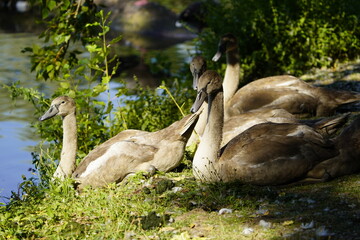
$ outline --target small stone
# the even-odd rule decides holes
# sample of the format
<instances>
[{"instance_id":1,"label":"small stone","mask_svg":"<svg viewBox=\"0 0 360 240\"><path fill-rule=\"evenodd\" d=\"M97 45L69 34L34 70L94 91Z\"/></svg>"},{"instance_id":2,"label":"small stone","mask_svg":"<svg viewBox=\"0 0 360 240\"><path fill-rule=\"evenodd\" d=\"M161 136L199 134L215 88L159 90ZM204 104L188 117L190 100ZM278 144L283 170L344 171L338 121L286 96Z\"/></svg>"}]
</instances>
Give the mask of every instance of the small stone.
<instances>
[{"instance_id":1,"label":"small stone","mask_svg":"<svg viewBox=\"0 0 360 240\"><path fill-rule=\"evenodd\" d=\"M245 229L241 232L245 235L249 235L254 232L254 229L252 228L243 228Z\"/></svg>"},{"instance_id":2,"label":"small stone","mask_svg":"<svg viewBox=\"0 0 360 240\"><path fill-rule=\"evenodd\" d=\"M300 227L300 228L305 229L309 229L314 228L314 221L309 222L311 223L304 223L306 224L302 223Z\"/></svg>"},{"instance_id":3,"label":"small stone","mask_svg":"<svg viewBox=\"0 0 360 240\"><path fill-rule=\"evenodd\" d=\"M264 228L270 228L271 227L271 223L264 220L260 220L259 223L260 226Z\"/></svg>"},{"instance_id":4,"label":"small stone","mask_svg":"<svg viewBox=\"0 0 360 240\"><path fill-rule=\"evenodd\" d=\"M180 187L173 187L172 190L173 193L175 193L179 192L184 188Z\"/></svg>"},{"instance_id":5,"label":"small stone","mask_svg":"<svg viewBox=\"0 0 360 240\"><path fill-rule=\"evenodd\" d=\"M219 210L219 215L228 214L233 212L233 210L231 209L225 208L223 208Z\"/></svg>"},{"instance_id":6,"label":"small stone","mask_svg":"<svg viewBox=\"0 0 360 240\"><path fill-rule=\"evenodd\" d=\"M333 235L333 234L328 231L325 226L321 226L317 228L315 234L317 235L315 236L321 237L325 237Z\"/></svg>"}]
</instances>

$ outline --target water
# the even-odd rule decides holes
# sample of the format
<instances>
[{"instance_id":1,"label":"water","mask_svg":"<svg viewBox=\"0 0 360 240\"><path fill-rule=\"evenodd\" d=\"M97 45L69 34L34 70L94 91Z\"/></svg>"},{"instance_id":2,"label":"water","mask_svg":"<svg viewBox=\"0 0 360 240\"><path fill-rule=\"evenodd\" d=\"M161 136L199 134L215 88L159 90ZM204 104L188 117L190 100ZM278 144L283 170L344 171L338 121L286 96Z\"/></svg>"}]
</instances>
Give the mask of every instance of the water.
<instances>
[{"instance_id":1,"label":"water","mask_svg":"<svg viewBox=\"0 0 360 240\"><path fill-rule=\"evenodd\" d=\"M0 172L0 201L4 202L8 201L4 197L9 197L12 191L17 191L18 185L22 180L22 174L28 177L32 174L27 170L33 167L31 163L32 160L30 152L32 150L32 146L36 145L36 139L29 128L29 122L35 118L32 113L30 104L23 101L19 101L14 104L10 99L7 90L0 88L0 160L1 165ZM38 41L36 36L31 34L12 34L0 33L0 83L10 84L20 80L26 86L34 86L34 76L30 72L30 62L26 56L21 53L22 48Z\"/></svg>"},{"instance_id":2,"label":"water","mask_svg":"<svg viewBox=\"0 0 360 240\"><path fill-rule=\"evenodd\" d=\"M40 140L30 127L30 123L36 121L39 116L34 116L32 104L18 99L15 103L11 101L9 91L0 87L0 162L1 166L0 171L0 202L8 202L8 199L11 195L11 191L17 192L18 187L22 180L22 175L30 177L33 175L29 169L33 168L31 152ZM0 84L11 84L20 81L22 87L34 87L49 97L56 87L55 83L47 82L45 83L36 81L35 74L30 72L31 66L30 59L20 51L25 47L41 43L36 34L14 33L4 33L0 32ZM190 61L189 56L189 52L193 51L193 47L186 43L180 43L161 52L170 55L173 62L173 67L178 66L183 61ZM110 96L114 103L118 102L115 97L116 89L121 85L114 81L111 86ZM130 77L124 77L128 79L133 77L133 71L129 71ZM143 69L137 70L137 74L144 73ZM107 99L108 95L100 96L101 99Z\"/></svg>"}]
</instances>

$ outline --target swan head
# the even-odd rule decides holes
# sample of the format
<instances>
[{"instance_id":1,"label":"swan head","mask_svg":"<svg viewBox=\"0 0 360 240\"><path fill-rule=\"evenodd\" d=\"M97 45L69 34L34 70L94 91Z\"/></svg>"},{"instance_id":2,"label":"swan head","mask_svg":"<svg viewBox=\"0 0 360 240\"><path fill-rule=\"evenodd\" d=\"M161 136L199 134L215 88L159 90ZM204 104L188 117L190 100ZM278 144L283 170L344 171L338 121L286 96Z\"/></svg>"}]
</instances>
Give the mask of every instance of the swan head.
<instances>
[{"instance_id":1,"label":"swan head","mask_svg":"<svg viewBox=\"0 0 360 240\"><path fill-rule=\"evenodd\" d=\"M198 81L197 88L197 96L195 101L192 107L191 108L191 112L194 113L198 111L202 105L204 101L206 101L209 96L213 96L212 95L217 93L222 90L222 79L220 75L215 71L211 70L207 70L204 74L202 74Z\"/></svg>"},{"instance_id":2,"label":"swan head","mask_svg":"<svg viewBox=\"0 0 360 240\"><path fill-rule=\"evenodd\" d=\"M219 42L217 51L214 56L213 55L212 61L216 62L217 61L221 58L222 55L231 50L237 49L237 41L236 37L232 34L231 33L227 33L221 37Z\"/></svg>"},{"instance_id":3,"label":"swan head","mask_svg":"<svg viewBox=\"0 0 360 240\"><path fill-rule=\"evenodd\" d=\"M190 63L190 70L192 74L193 78L193 89L196 90L197 90L197 85L199 77L205 72L207 67L205 59L201 56L195 56Z\"/></svg>"},{"instance_id":4,"label":"swan head","mask_svg":"<svg viewBox=\"0 0 360 240\"><path fill-rule=\"evenodd\" d=\"M55 98L51 103L51 105L49 109L39 118L40 122L51 118L58 115L64 117L75 112L76 105L74 100L71 98L67 96L62 96Z\"/></svg>"}]
</instances>

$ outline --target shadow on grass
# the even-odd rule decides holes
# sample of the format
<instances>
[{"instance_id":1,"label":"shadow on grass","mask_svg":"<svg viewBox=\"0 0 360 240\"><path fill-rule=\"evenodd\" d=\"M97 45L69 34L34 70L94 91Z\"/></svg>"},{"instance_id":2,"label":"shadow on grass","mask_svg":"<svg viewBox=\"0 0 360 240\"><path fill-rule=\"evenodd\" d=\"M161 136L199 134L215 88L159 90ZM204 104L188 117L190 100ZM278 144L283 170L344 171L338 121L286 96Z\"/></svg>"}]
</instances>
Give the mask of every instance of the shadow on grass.
<instances>
[{"instance_id":1,"label":"shadow on grass","mask_svg":"<svg viewBox=\"0 0 360 240\"><path fill-rule=\"evenodd\" d=\"M360 233L358 226L360 222L360 175L353 175L344 177L328 182L301 186L281 187L264 187L234 184L199 184L194 180L187 179L175 182L175 186L182 189L177 192L168 193L166 197L169 206L175 206L186 209L185 213L178 217L178 221L186 221L190 219L197 219L189 221L199 222L203 221L202 225L213 226L213 230L206 231L201 236L210 238L216 236L216 229L219 223L226 224L225 228L239 228L239 224L243 225L243 229L250 226L254 232L250 236L254 239L272 239L359 239ZM219 213L222 208L231 210L226 216ZM191 228L196 228L191 226L187 230L191 232ZM243 231L237 234L246 235ZM269 233L264 235L264 231Z\"/></svg>"}]
</instances>

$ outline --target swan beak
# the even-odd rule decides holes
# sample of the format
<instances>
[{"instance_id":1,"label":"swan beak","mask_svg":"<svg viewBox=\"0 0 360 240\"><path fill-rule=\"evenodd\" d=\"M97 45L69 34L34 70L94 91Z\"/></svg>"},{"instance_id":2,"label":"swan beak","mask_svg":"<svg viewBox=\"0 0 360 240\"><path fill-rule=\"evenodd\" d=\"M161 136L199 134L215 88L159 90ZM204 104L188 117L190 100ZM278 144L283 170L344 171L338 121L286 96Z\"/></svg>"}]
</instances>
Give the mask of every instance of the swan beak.
<instances>
[{"instance_id":1,"label":"swan beak","mask_svg":"<svg viewBox=\"0 0 360 240\"><path fill-rule=\"evenodd\" d=\"M217 62L220 58L222 54L220 51L217 51L215 55L213 56L212 61Z\"/></svg>"},{"instance_id":2,"label":"swan beak","mask_svg":"<svg viewBox=\"0 0 360 240\"><path fill-rule=\"evenodd\" d=\"M197 85L199 77L200 76L199 71L194 71L193 74L193 89L196 90L197 90Z\"/></svg>"},{"instance_id":3,"label":"swan beak","mask_svg":"<svg viewBox=\"0 0 360 240\"><path fill-rule=\"evenodd\" d=\"M190 111L192 112L190 113L194 113L198 111L202 105L205 100L207 95L205 91L201 90L200 90L197 95L196 99L192 106Z\"/></svg>"},{"instance_id":4,"label":"swan beak","mask_svg":"<svg viewBox=\"0 0 360 240\"><path fill-rule=\"evenodd\" d=\"M224 44L220 44L218 47L218 49L215 55L213 56L212 61L216 62L221 58L222 54L226 52L226 45Z\"/></svg>"},{"instance_id":5,"label":"swan beak","mask_svg":"<svg viewBox=\"0 0 360 240\"><path fill-rule=\"evenodd\" d=\"M180 21L176 21L175 24L176 27L179 28L183 26L183 25Z\"/></svg>"},{"instance_id":6,"label":"swan beak","mask_svg":"<svg viewBox=\"0 0 360 240\"><path fill-rule=\"evenodd\" d=\"M52 105L49 109L44 115L39 118L40 121L42 121L46 120L55 116L59 113L59 111L56 105Z\"/></svg>"}]
</instances>

